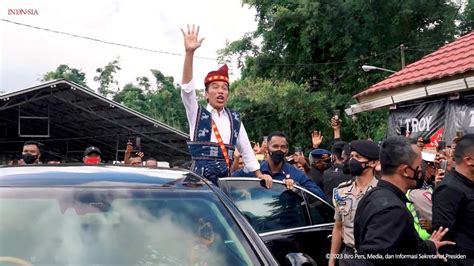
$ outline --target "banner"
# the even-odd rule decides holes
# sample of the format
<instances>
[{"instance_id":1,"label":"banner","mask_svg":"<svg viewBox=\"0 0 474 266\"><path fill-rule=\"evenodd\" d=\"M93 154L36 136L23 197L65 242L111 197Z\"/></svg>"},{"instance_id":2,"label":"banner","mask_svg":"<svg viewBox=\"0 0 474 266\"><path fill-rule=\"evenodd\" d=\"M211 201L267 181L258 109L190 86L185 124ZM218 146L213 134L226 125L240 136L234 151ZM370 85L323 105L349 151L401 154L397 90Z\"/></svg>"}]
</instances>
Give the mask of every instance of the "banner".
<instances>
[{"instance_id":1,"label":"banner","mask_svg":"<svg viewBox=\"0 0 474 266\"><path fill-rule=\"evenodd\" d=\"M391 111L389 116L387 137L398 135L400 135L402 127L405 127L410 133L410 138L415 139L419 137L430 138L432 143L427 146L436 145L438 141L440 141L444 131L445 121L446 117L445 113L446 107L446 99L437 101L418 104L400 108Z\"/></svg>"},{"instance_id":2,"label":"banner","mask_svg":"<svg viewBox=\"0 0 474 266\"><path fill-rule=\"evenodd\" d=\"M447 119L445 134L445 139L449 144L455 137L457 132L462 132L463 135L468 134L474 133L474 95L470 95L455 101L450 101L449 106L448 115L449 119Z\"/></svg>"},{"instance_id":3,"label":"banner","mask_svg":"<svg viewBox=\"0 0 474 266\"><path fill-rule=\"evenodd\" d=\"M436 101L427 102L403 107L391 111L389 117L388 122L387 137L396 135L400 135L401 128L404 127L411 133L410 138L415 139L420 136L424 138L429 138L432 142L427 146L436 146L440 140L444 140L448 144L452 144L457 132L462 132L463 135L470 133L474 133L474 95L470 94L463 97L457 100L451 100L443 99Z\"/></svg>"}]
</instances>

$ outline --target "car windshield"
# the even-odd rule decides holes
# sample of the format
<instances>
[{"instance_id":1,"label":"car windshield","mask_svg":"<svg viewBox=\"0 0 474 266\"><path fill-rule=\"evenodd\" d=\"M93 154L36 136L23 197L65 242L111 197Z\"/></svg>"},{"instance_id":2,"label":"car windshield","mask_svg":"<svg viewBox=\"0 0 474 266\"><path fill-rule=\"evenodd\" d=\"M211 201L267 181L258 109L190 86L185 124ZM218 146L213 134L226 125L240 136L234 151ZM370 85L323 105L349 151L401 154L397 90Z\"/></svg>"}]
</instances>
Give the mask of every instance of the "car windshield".
<instances>
[{"instance_id":1,"label":"car windshield","mask_svg":"<svg viewBox=\"0 0 474 266\"><path fill-rule=\"evenodd\" d=\"M63 188L0 188L0 265L6 257L22 260L32 264L79 265L99 264L106 265L251 265L256 259L250 246L233 219L219 202L216 196L208 192L180 192L164 191L157 189L113 189Z\"/></svg>"}]
</instances>

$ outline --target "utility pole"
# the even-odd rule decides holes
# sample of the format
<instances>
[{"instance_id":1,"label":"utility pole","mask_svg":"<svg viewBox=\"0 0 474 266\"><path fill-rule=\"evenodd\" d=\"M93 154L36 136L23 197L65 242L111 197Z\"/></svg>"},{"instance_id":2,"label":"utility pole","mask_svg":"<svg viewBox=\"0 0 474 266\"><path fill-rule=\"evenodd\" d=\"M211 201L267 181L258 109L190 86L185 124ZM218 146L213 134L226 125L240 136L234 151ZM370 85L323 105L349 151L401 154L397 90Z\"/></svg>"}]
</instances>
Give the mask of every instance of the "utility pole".
<instances>
[{"instance_id":1,"label":"utility pole","mask_svg":"<svg viewBox=\"0 0 474 266\"><path fill-rule=\"evenodd\" d=\"M402 44L400 45L401 59L401 69L404 69L405 67L405 52L406 46L405 48L404 44Z\"/></svg>"}]
</instances>

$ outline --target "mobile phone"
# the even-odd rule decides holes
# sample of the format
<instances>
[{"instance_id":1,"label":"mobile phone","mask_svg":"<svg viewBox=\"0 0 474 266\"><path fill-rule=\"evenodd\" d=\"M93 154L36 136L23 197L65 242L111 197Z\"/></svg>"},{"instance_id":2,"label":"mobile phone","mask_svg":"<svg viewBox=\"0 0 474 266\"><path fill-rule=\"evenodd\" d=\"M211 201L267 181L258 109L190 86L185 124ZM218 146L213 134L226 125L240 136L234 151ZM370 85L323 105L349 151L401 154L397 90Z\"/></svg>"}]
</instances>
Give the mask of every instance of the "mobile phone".
<instances>
[{"instance_id":1,"label":"mobile phone","mask_svg":"<svg viewBox=\"0 0 474 266\"><path fill-rule=\"evenodd\" d=\"M456 131L456 138L459 139L463 137L463 131Z\"/></svg>"},{"instance_id":2,"label":"mobile phone","mask_svg":"<svg viewBox=\"0 0 474 266\"><path fill-rule=\"evenodd\" d=\"M295 147L295 154L301 155L302 153L302 148L300 147Z\"/></svg>"},{"instance_id":3,"label":"mobile phone","mask_svg":"<svg viewBox=\"0 0 474 266\"><path fill-rule=\"evenodd\" d=\"M448 161L446 160L442 160L440 163L440 169L444 170L444 172L446 172Z\"/></svg>"},{"instance_id":4,"label":"mobile phone","mask_svg":"<svg viewBox=\"0 0 474 266\"><path fill-rule=\"evenodd\" d=\"M266 143L268 139L268 136L263 136L263 142Z\"/></svg>"},{"instance_id":5,"label":"mobile phone","mask_svg":"<svg viewBox=\"0 0 474 266\"><path fill-rule=\"evenodd\" d=\"M334 110L333 113L333 117L337 120L339 120L340 114L340 110Z\"/></svg>"},{"instance_id":6,"label":"mobile phone","mask_svg":"<svg viewBox=\"0 0 474 266\"><path fill-rule=\"evenodd\" d=\"M135 146L138 151L141 151L141 137L136 137L135 140Z\"/></svg>"}]
</instances>

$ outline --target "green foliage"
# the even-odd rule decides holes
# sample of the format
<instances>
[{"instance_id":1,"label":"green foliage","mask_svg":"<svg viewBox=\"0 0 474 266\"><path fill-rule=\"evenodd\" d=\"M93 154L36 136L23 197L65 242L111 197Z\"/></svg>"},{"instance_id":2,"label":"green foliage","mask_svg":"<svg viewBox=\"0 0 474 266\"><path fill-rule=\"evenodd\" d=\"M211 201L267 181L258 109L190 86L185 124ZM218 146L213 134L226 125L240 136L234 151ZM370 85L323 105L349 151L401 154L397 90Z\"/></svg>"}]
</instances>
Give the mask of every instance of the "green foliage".
<instances>
[{"instance_id":1,"label":"green foliage","mask_svg":"<svg viewBox=\"0 0 474 266\"><path fill-rule=\"evenodd\" d=\"M461 16L461 21L460 30L462 34L468 33L474 30L474 0L468 0L463 13Z\"/></svg>"},{"instance_id":2,"label":"green foliage","mask_svg":"<svg viewBox=\"0 0 474 266\"><path fill-rule=\"evenodd\" d=\"M153 87L149 79L145 76L137 78L138 86L130 83L116 93L113 97L114 100L124 105L158 120L183 131L187 131L187 122L185 110L180 97L180 89L174 85L174 77L166 76L158 70L151 69L152 76L155 77L156 87Z\"/></svg>"},{"instance_id":3,"label":"green foliage","mask_svg":"<svg viewBox=\"0 0 474 266\"><path fill-rule=\"evenodd\" d=\"M96 71L98 75L94 77L94 81L99 81L100 85L98 89L98 92L102 95L108 97L106 96L112 95L117 92L118 92L119 88L118 87L118 82L115 80L114 75L117 71L121 70L120 66L119 65L119 58L116 59L108 63L105 67L101 68L97 68Z\"/></svg>"},{"instance_id":4,"label":"green foliage","mask_svg":"<svg viewBox=\"0 0 474 266\"><path fill-rule=\"evenodd\" d=\"M57 67L55 71L51 71L44 74L42 79L40 80L42 81L46 81L64 78L65 79L76 83L87 88L88 88L86 84L86 77L84 72L75 68L71 68L67 65L66 64L62 64Z\"/></svg>"},{"instance_id":5,"label":"green foliage","mask_svg":"<svg viewBox=\"0 0 474 266\"><path fill-rule=\"evenodd\" d=\"M355 103L352 95L387 77L387 73L381 72L364 73L360 67L365 64L391 69L401 69L399 45L403 44L409 48L404 52L407 64L416 61L429 52L452 40L458 30L454 21L458 18L458 7L452 1L442 0L373 1L339 0L243 0L244 4L254 7L257 11L258 26L255 32L249 33L218 52L223 61L238 58L242 71L242 80L235 83L230 104L243 113L245 118L244 122L252 138L265 135L274 130L283 130L288 134L293 144L309 144L309 132L314 129L322 130L326 137L325 142L332 138L332 131L328 124L334 109L342 110ZM383 110L360 114L355 121L349 117L343 117L343 138L347 140L362 138L382 139L385 135L388 111ZM258 99L266 98L264 103ZM252 89L240 88L247 86Z\"/></svg>"},{"instance_id":6,"label":"green foliage","mask_svg":"<svg viewBox=\"0 0 474 266\"><path fill-rule=\"evenodd\" d=\"M318 128L321 129L329 126L326 122L329 118L325 112L321 112L321 108L328 108L329 102L326 96L320 93L311 93L302 85L287 81L271 81L258 78L252 79L247 79L234 82L231 86L231 94L229 102L229 107L239 111L243 114L243 120L250 138L257 141L261 136L268 135L271 131L278 130L284 131L288 135L290 139L298 139L302 145L309 146L310 129Z\"/></svg>"}]
</instances>

